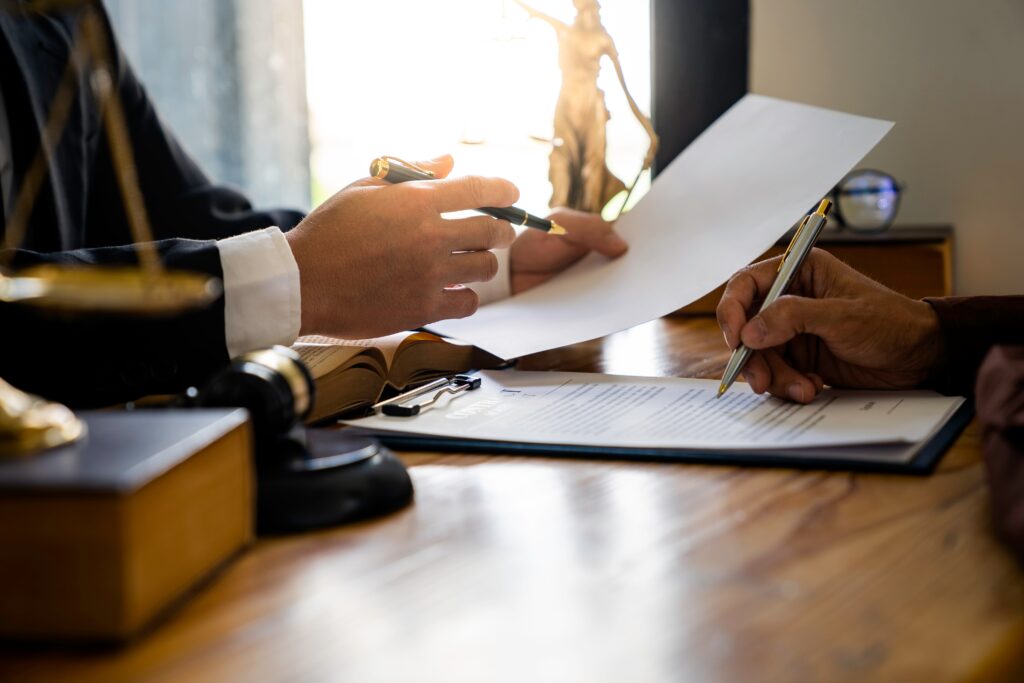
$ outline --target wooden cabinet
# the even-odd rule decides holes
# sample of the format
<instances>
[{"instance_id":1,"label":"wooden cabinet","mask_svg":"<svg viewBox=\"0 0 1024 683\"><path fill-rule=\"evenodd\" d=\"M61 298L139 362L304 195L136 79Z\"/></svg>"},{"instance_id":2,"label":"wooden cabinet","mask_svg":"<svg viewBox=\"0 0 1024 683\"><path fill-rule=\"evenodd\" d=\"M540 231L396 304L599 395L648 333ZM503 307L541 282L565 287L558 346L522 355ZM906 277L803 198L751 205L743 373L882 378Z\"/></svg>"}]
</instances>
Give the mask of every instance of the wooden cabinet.
<instances>
[{"instance_id":1,"label":"wooden cabinet","mask_svg":"<svg viewBox=\"0 0 1024 683\"><path fill-rule=\"evenodd\" d=\"M879 234L859 234L845 230L824 232L817 244L861 272L881 283L912 298L950 296L953 292L953 275L952 267L954 234L951 226L896 228ZM722 294L724 286L677 312L686 315L700 315L713 314ZM789 233L759 259L781 255L793 233Z\"/></svg>"}]
</instances>

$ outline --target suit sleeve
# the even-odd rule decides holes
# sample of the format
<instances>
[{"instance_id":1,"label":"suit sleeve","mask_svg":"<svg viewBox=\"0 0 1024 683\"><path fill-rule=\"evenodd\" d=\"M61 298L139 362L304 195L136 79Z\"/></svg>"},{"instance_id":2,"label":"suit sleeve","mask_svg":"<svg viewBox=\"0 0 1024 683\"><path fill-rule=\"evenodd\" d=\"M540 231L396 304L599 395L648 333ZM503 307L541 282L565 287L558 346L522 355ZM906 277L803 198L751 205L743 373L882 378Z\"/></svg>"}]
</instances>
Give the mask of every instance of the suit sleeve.
<instances>
[{"instance_id":1,"label":"suit sleeve","mask_svg":"<svg viewBox=\"0 0 1024 683\"><path fill-rule=\"evenodd\" d=\"M0 327L6 337L0 357L0 375L17 387L78 407L97 407L131 400L148 394L175 393L201 382L228 361L225 333L225 303L223 297L207 308L169 317L133 318L95 315L64 317L46 314L25 306L0 304ZM216 240L270 226L291 229L303 215L289 210L256 211L238 190L211 183L166 127L115 41L111 45L119 97L123 106L139 182L158 250L167 268L190 270L221 277L223 272ZM65 264L133 264L137 262L127 221L105 134L101 132L88 167L83 169L88 189L87 208L76 250L56 251L18 249L12 257L14 267L46 263Z\"/></svg>"},{"instance_id":2,"label":"suit sleeve","mask_svg":"<svg viewBox=\"0 0 1024 683\"><path fill-rule=\"evenodd\" d=\"M0 328L5 331L4 351L0 355L0 375L16 387L80 408L99 407L132 400L148 394L177 393L191 385L198 384L228 361L224 333L224 306L222 298L209 307L171 316L141 318L94 314L64 315L49 313L28 306L0 304ZM168 267L204 272L220 277L221 269L219 253L215 242L171 238L156 243L162 259ZM135 263L134 249L122 246L97 248L47 254L23 251L16 254L19 265L50 263L71 265ZM20 341L15 348L5 348L12 338Z\"/></svg>"}]
</instances>

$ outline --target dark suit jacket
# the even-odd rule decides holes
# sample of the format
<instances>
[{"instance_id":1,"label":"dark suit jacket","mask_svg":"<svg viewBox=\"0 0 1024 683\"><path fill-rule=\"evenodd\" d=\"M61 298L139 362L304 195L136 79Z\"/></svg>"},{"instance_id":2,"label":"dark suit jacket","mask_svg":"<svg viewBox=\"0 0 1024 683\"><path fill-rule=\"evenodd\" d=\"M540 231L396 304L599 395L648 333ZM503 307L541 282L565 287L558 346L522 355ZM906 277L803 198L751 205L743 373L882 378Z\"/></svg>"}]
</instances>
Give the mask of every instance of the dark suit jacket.
<instances>
[{"instance_id":1,"label":"dark suit jacket","mask_svg":"<svg viewBox=\"0 0 1024 683\"><path fill-rule=\"evenodd\" d=\"M207 309L158 319L45 316L27 307L0 304L0 375L19 388L82 407L120 402L151 393L172 393L199 382L226 362L223 298ZM221 275L220 255L213 240L272 225L288 229L302 218L295 211L254 211L245 197L235 190L212 184L161 122L153 105L116 43L111 44L118 96L123 104L143 195L161 255L166 266ZM14 256L15 266L43 263L133 263L136 259L128 226L96 100L81 77L68 123L57 146L47 154L48 180L35 206L26 238ZM76 13L26 14L0 13L0 82L9 116L15 171L15 195L40 141L40 130L68 59Z\"/></svg>"}]
</instances>

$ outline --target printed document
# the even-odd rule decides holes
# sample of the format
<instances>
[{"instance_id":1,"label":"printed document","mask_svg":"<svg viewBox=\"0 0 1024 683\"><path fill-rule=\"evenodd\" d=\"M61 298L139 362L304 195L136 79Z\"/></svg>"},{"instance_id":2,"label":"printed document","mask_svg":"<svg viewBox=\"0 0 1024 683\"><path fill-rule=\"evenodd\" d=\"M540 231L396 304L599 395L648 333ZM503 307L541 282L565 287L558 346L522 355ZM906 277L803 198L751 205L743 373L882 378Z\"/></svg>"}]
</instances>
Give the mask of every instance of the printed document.
<instances>
[{"instance_id":1,"label":"printed document","mask_svg":"<svg viewBox=\"0 0 1024 683\"><path fill-rule=\"evenodd\" d=\"M749 94L724 114L657 176L648 194L618 222L618 229L630 245L629 253L613 261L595 253L554 279L522 294L484 306L468 319L443 321L429 327L434 332L466 341L505 359L593 339L655 319L696 300L725 282L732 274L758 257L820 201L888 132L892 123Z\"/></svg>"},{"instance_id":2,"label":"printed document","mask_svg":"<svg viewBox=\"0 0 1024 683\"><path fill-rule=\"evenodd\" d=\"M754 394L746 384L738 383L720 399L716 399L718 380L549 372L483 371L481 388L440 402L437 406L411 418L378 415L345 423L374 431L390 431L427 436L541 444L636 448L743 450L788 449L852 445L914 443L926 439L948 420L964 400L926 391L860 391L826 390L809 406Z\"/></svg>"}]
</instances>

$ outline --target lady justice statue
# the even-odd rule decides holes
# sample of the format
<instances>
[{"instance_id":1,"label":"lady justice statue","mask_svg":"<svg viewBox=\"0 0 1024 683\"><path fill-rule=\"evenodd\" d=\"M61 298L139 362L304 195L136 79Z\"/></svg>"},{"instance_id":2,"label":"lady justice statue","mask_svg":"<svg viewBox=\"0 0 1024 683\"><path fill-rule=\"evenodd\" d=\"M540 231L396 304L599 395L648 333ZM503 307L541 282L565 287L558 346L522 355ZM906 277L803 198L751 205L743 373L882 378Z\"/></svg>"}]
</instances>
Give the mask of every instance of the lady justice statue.
<instances>
[{"instance_id":1,"label":"lady justice statue","mask_svg":"<svg viewBox=\"0 0 1024 683\"><path fill-rule=\"evenodd\" d=\"M572 24L567 24L516 0L532 17L543 20L555 29L558 40L562 84L555 112L553 140L554 146L550 156L549 176L553 189L550 206L562 206L599 214L612 198L627 188L623 182L611 173L606 164L606 124L610 117L602 92L597 85L602 56L609 56L632 112L646 130L650 143L641 171L650 168L658 148L658 138L648 117L641 112L627 88L616 48L610 35L601 23L599 0L573 0L577 13Z\"/></svg>"}]
</instances>

